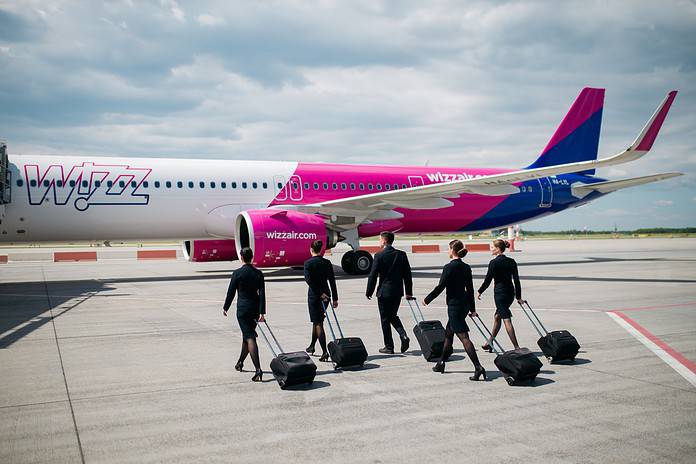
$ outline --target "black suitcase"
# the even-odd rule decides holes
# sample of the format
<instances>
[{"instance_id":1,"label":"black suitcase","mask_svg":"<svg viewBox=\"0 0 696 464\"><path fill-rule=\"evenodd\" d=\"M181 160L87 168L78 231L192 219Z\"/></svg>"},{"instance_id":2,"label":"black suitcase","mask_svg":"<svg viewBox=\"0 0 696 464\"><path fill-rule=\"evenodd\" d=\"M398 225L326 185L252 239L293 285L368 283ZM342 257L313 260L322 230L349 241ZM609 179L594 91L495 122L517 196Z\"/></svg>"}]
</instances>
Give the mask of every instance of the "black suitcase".
<instances>
[{"instance_id":1,"label":"black suitcase","mask_svg":"<svg viewBox=\"0 0 696 464\"><path fill-rule=\"evenodd\" d=\"M303 384L311 384L314 380L317 368L307 353L303 351L284 353L278 341L267 322L263 322L278 349L277 353L260 324L259 327L261 333L274 356L270 364L271 370L281 389Z\"/></svg>"},{"instance_id":2,"label":"black suitcase","mask_svg":"<svg viewBox=\"0 0 696 464\"><path fill-rule=\"evenodd\" d=\"M505 378L509 385L513 385L534 380L543 366L542 362L527 348L522 348L515 350L507 351L495 357L494 363L498 368Z\"/></svg>"},{"instance_id":3,"label":"black suitcase","mask_svg":"<svg viewBox=\"0 0 696 464\"><path fill-rule=\"evenodd\" d=\"M502 346L494 339L490 346L497 355L493 362L503 375L509 385L515 385L524 382L529 382L535 379L543 365L536 355L527 348L522 348L515 350L503 351ZM472 320L484 339L488 339L491 334L479 316ZM481 329L481 326L485 329L486 333Z\"/></svg>"},{"instance_id":4,"label":"black suitcase","mask_svg":"<svg viewBox=\"0 0 696 464\"><path fill-rule=\"evenodd\" d=\"M416 324L413 329L414 334L419 344L424 358L429 362L439 361L442 353L445 337L445 330L442 324L439 320L425 320L422 312L416 300L406 299ZM416 307L420 316L420 321L417 317L412 305L411 301L415 302Z\"/></svg>"},{"instance_id":5,"label":"black suitcase","mask_svg":"<svg viewBox=\"0 0 696 464\"><path fill-rule=\"evenodd\" d=\"M367 358L368 354L364 344L360 338L356 337L344 337L341 327L334 310L329 302L324 307L325 312L330 331L333 339L328 345L328 351L335 368L340 368L358 366L363 366ZM327 307L330 307L341 338L336 338Z\"/></svg>"},{"instance_id":6,"label":"black suitcase","mask_svg":"<svg viewBox=\"0 0 696 464\"><path fill-rule=\"evenodd\" d=\"M533 326L540 336L537 344L544 354L552 363L565 360L574 361L575 358L580 348L578 341L570 332L563 330L548 332L527 301L523 302L527 307L521 304L520 305L523 311ZM534 320L530 315L534 315Z\"/></svg>"}]
</instances>

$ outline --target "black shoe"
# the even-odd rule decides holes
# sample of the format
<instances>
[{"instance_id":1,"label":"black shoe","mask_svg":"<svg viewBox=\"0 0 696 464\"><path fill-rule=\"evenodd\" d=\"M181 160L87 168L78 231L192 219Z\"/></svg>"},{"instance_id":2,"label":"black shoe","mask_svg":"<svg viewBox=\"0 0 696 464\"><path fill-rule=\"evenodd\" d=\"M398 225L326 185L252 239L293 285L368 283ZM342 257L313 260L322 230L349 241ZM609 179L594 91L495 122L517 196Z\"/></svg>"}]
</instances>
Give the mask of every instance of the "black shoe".
<instances>
[{"instance_id":1,"label":"black shoe","mask_svg":"<svg viewBox=\"0 0 696 464\"><path fill-rule=\"evenodd\" d=\"M263 371L256 371L255 375L251 378L252 382L262 382L262 379Z\"/></svg>"},{"instance_id":2,"label":"black shoe","mask_svg":"<svg viewBox=\"0 0 696 464\"><path fill-rule=\"evenodd\" d=\"M432 368L433 371L435 372L439 372L443 374L445 373L445 363L440 361L439 360Z\"/></svg>"},{"instance_id":3,"label":"black shoe","mask_svg":"<svg viewBox=\"0 0 696 464\"><path fill-rule=\"evenodd\" d=\"M485 369L481 366L477 367L476 368L473 376L470 377L470 380L474 381L478 381L481 376L483 377L483 380L487 380L485 379L487 378Z\"/></svg>"},{"instance_id":4,"label":"black shoe","mask_svg":"<svg viewBox=\"0 0 696 464\"><path fill-rule=\"evenodd\" d=\"M384 347L378 350L378 351L383 354L394 354L394 352L393 348Z\"/></svg>"},{"instance_id":5,"label":"black shoe","mask_svg":"<svg viewBox=\"0 0 696 464\"><path fill-rule=\"evenodd\" d=\"M314 346L310 346L305 349L305 350L308 354L313 355L315 351L315 347Z\"/></svg>"},{"instance_id":6,"label":"black shoe","mask_svg":"<svg viewBox=\"0 0 696 464\"><path fill-rule=\"evenodd\" d=\"M319 359L320 362L327 362L329 361L329 357L328 353L323 353Z\"/></svg>"},{"instance_id":7,"label":"black shoe","mask_svg":"<svg viewBox=\"0 0 696 464\"><path fill-rule=\"evenodd\" d=\"M400 350L402 354L403 353L407 351L409 347L410 339L407 337L403 337L405 338L401 338L401 346Z\"/></svg>"},{"instance_id":8,"label":"black shoe","mask_svg":"<svg viewBox=\"0 0 696 464\"><path fill-rule=\"evenodd\" d=\"M480 347L483 349L483 350L488 352L491 353L493 352L492 346L488 343L485 344Z\"/></svg>"},{"instance_id":9,"label":"black shoe","mask_svg":"<svg viewBox=\"0 0 696 464\"><path fill-rule=\"evenodd\" d=\"M243 364L240 360L235 366L235 370L242 372L243 370Z\"/></svg>"}]
</instances>

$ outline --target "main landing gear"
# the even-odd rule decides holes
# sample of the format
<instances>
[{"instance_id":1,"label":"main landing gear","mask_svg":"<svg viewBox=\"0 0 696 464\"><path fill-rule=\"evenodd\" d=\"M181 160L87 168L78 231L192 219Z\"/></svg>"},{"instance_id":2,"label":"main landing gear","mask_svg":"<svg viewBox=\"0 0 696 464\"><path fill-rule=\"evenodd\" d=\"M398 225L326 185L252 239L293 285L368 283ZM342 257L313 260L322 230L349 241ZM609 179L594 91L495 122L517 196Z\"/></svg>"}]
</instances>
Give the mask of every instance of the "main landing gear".
<instances>
[{"instance_id":1,"label":"main landing gear","mask_svg":"<svg viewBox=\"0 0 696 464\"><path fill-rule=\"evenodd\" d=\"M342 268L347 274L356 275L365 275L369 273L372 266L373 258L369 252L362 250L355 251L351 250L344 254L341 263Z\"/></svg>"}]
</instances>

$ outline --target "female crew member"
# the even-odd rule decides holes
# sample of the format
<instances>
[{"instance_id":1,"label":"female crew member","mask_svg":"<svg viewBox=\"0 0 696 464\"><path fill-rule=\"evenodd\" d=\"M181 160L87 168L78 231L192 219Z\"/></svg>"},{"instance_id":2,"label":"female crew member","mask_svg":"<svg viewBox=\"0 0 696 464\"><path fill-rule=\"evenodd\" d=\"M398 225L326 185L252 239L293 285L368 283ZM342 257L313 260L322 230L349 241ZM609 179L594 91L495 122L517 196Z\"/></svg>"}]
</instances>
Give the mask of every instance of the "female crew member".
<instances>
[{"instance_id":1,"label":"female crew member","mask_svg":"<svg viewBox=\"0 0 696 464\"><path fill-rule=\"evenodd\" d=\"M423 301L426 306L446 288L446 299L448 310L448 321L446 327L446 335L441 358L433 368L435 372L445 373L445 361L452 350L454 334L456 334L463 344L466 352L476 368L474 374L469 380L477 381L482 376L486 380L486 372L480 363L473 345L468 336L469 329L466 322L467 311L472 317L476 316L472 272L470 266L461 260L468 253L462 242L458 240L454 240L449 243L449 256L452 260L445 265L438 285L433 290Z\"/></svg>"},{"instance_id":2,"label":"female crew member","mask_svg":"<svg viewBox=\"0 0 696 464\"><path fill-rule=\"evenodd\" d=\"M313 354L315 350L315 342L319 341L322 351L319 361L325 362L329 360L326 344L326 338L323 323L325 317L324 304L329 304L331 295L334 309L338 307L338 296L332 262L320 256L323 244L321 240L316 240L311 243L310 251L313 256L304 263L304 275L308 288L308 304L310 320L312 324L312 336L310 345L306 349L306 353Z\"/></svg>"},{"instance_id":3,"label":"female crew member","mask_svg":"<svg viewBox=\"0 0 696 464\"><path fill-rule=\"evenodd\" d=\"M496 308L492 333L486 343L481 347L485 350L492 351L491 344L501 328L501 318L504 323L509 337L515 349L519 348L511 318L510 306L516 298L519 303L523 302L521 295L521 289L517 265L515 260L504 255L505 249L511 245L506 241L499 239L493 241L491 251L495 258L489 262L487 274L483 283L479 289L477 296L478 300L494 279L494 297Z\"/></svg>"},{"instance_id":4,"label":"female crew member","mask_svg":"<svg viewBox=\"0 0 696 464\"><path fill-rule=\"evenodd\" d=\"M257 321L265 322L265 287L263 273L252 265L253 253L250 248L246 247L241 250L241 255L244 265L233 272L223 308L223 314L227 317L227 312L237 292L240 294L237 303L237 318L242 335L242 344L240 357L234 368L238 371L242 371L244 361L249 353L256 370L251 381L258 382L262 381L262 375L256 338L256 331Z\"/></svg>"}]
</instances>

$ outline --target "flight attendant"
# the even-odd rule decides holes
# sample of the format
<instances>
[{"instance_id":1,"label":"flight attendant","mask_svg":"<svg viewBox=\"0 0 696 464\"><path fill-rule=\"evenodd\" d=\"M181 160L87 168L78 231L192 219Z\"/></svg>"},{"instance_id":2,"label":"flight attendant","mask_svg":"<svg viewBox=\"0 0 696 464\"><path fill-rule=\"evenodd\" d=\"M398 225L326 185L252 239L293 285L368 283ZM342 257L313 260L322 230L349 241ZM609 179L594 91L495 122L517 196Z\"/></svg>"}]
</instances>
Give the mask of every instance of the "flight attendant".
<instances>
[{"instance_id":1,"label":"flight attendant","mask_svg":"<svg viewBox=\"0 0 696 464\"><path fill-rule=\"evenodd\" d=\"M470 380L477 381L481 377L486 380L486 371L481 365L477 356L476 351L468 335L469 328L466 322L467 313L472 317L476 317L472 272L470 266L461 260L468 253L461 240L454 240L449 243L449 256L451 261L444 266L439 283L423 301L424 305L428 305L432 301L446 289L446 298L448 317L445 333L445 339L441 358L433 368L435 372L445 373L445 361L452 350L455 333L462 343L467 354L474 365L475 371Z\"/></svg>"},{"instance_id":2,"label":"flight attendant","mask_svg":"<svg viewBox=\"0 0 696 464\"><path fill-rule=\"evenodd\" d=\"M401 300L405 293L407 299L412 298L412 281L411 268L406 253L393 247L395 235L389 231L380 233L380 246L383 250L375 255L366 290L366 298L371 299L377 285L377 296L384 341L384 347L378 350L381 354L394 354L394 342L392 336L391 327L393 326L399 335L401 340L400 350L402 353L408 350L410 340L398 315L398 311Z\"/></svg>"},{"instance_id":3,"label":"flight attendant","mask_svg":"<svg viewBox=\"0 0 696 464\"><path fill-rule=\"evenodd\" d=\"M501 327L501 319L504 324L508 335L515 349L519 348L511 318L510 306L516 298L521 305L523 302L517 264L515 260L504 255L505 250L510 247L509 242L499 239L493 241L491 251L495 258L490 261L485 279L478 291L477 298L480 300L482 294L494 280L494 299L496 307L492 332L490 337L482 347L486 351L492 352L492 344Z\"/></svg>"},{"instance_id":4,"label":"flight attendant","mask_svg":"<svg viewBox=\"0 0 696 464\"><path fill-rule=\"evenodd\" d=\"M240 356L235 368L240 373L243 369L243 363L247 356L250 355L256 371L251 380L255 382L261 382L263 373L261 369L258 350L256 328L258 322L265 322L265 287L263 273L252 265L253 253L250 248L246 247L241 250L240 254L244 264L233 272L223 308L223 315L227 317L227 312L237 292L239 296L237 303L237 319L242 335L242 344Z\"/></svg>"},{"instance_id":5,"label":"flight attendant","mask_svg":"<svg viewBox=\"0 0 696 464\"><path fill-rule=\"evenodd\" d=\"M325 362L329 360L326 344L326 337L323 323L325 316L324 304L332 304L334 308L338 308L338 296L332 262L320 256L323 244L321 240L316 240L311 243L310 251L313 256L304 263L304 277L308 287L308 301L309 315L312 326L312 336L310 345L306 349L306 353L313 354L315 350L315 344L318 339L322 352L319 361Z\"/></svg>"}]
</instances>

